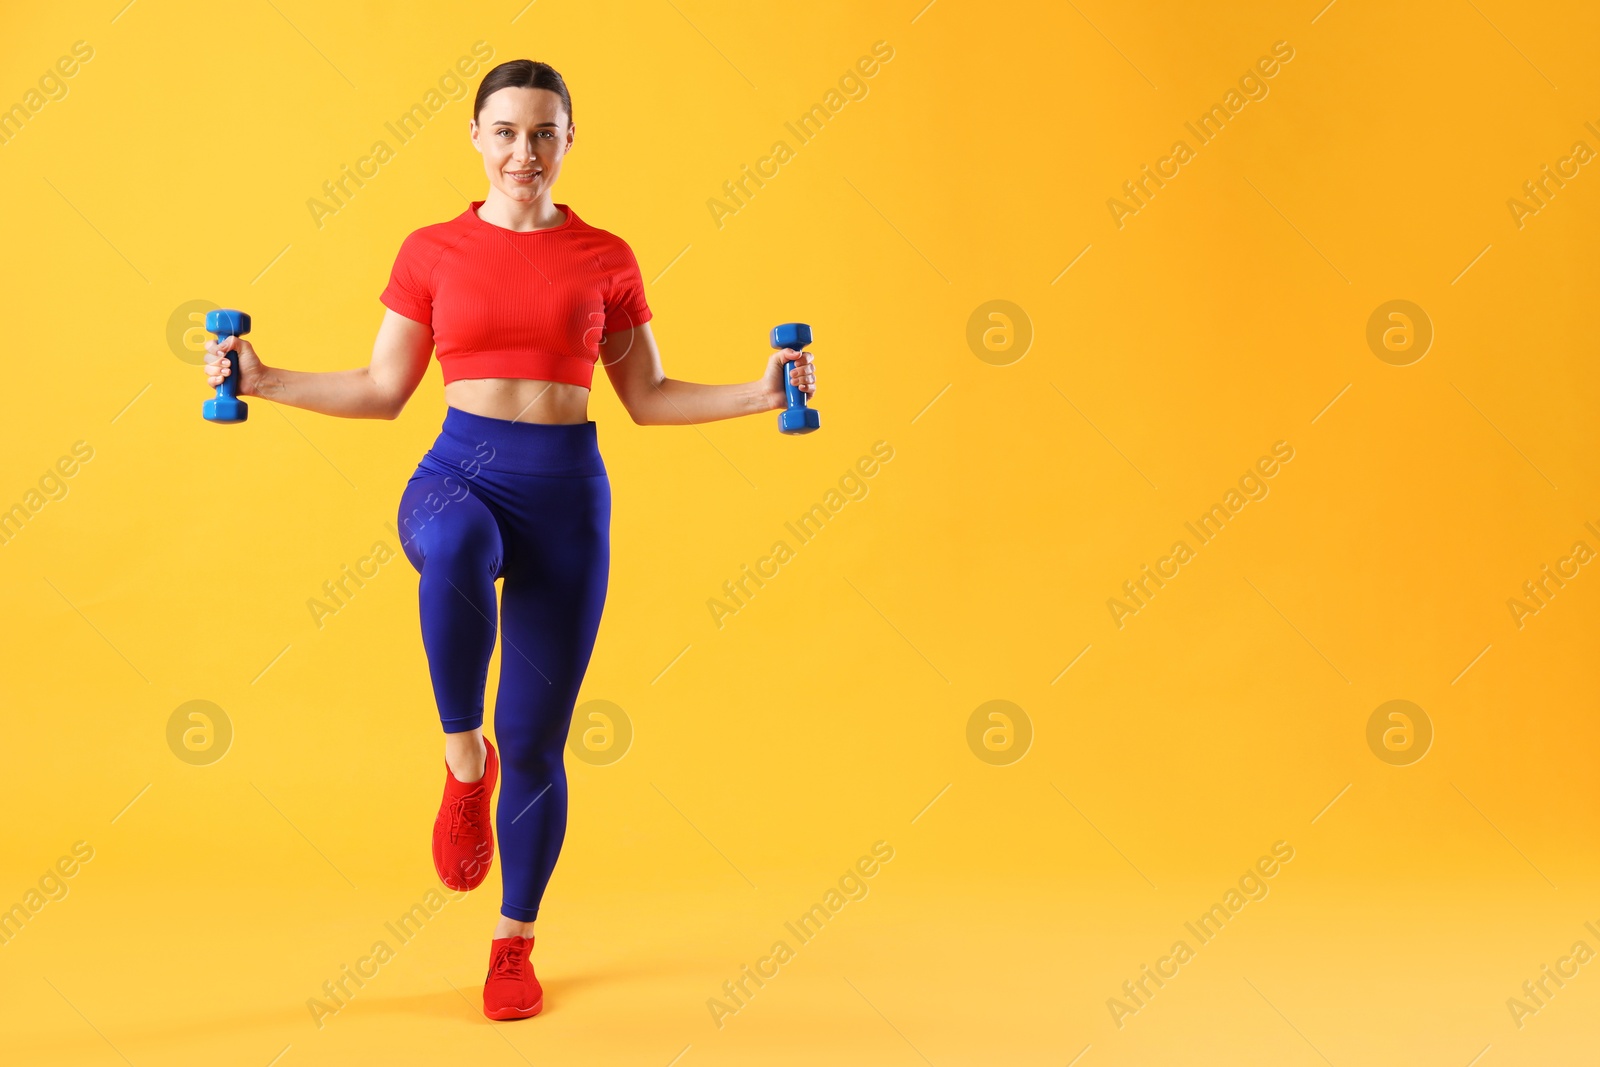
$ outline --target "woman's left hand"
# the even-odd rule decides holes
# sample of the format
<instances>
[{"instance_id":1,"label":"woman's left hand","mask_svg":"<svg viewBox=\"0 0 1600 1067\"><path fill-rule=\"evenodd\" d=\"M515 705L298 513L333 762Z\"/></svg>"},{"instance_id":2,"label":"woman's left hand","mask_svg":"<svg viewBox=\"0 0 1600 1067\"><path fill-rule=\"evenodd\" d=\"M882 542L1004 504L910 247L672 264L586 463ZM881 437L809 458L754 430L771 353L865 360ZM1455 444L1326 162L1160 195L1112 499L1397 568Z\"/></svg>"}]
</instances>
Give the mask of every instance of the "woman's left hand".
<instances>
[{"instance_id":1,"label":"woman's left hand","mask_svg":"<svg viewBox=\"0 0 1600 1067\"><path fill-rule=\"evenodd\" d=\"M774 409L787 407L784 373L785 362L790 361L788 379L809 397L815 393L815 371L812 352L802 350L782 349L772 353L764 380L766 391L775 398Z\"/></svg>"}]
</instances>

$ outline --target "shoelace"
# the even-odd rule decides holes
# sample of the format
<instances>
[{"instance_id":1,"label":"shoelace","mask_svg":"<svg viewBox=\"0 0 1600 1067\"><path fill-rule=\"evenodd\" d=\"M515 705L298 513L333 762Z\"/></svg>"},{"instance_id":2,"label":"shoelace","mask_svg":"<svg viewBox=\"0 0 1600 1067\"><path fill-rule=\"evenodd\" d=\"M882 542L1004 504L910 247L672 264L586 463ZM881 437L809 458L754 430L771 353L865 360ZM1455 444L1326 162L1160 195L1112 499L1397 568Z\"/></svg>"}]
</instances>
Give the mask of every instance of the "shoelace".
<instances>
[{"instance_id":1,"label":"shoelace","mask_svg":"<svg viewBox=\"0 0 1600 1067\"><path fill-rule=\"evenodd\" d=\"M520 980L524 978L527 946L525 944L520 952L514 944L507 944L495 955L491 969L491 977L502 977Z\"/></svg>"},{"instance_id":2,"label":"shoelace","mask_svg":"<svg viewBox=\"0 0 1600 1067\"><path fill-rule=\"evenodd\" d=\"M449 808L450 816L449 838L452 843L457 842L464 828L476 833L480 828L482 792L478 790L461 796L450 802Z\"/></svg>"}]
</instances>

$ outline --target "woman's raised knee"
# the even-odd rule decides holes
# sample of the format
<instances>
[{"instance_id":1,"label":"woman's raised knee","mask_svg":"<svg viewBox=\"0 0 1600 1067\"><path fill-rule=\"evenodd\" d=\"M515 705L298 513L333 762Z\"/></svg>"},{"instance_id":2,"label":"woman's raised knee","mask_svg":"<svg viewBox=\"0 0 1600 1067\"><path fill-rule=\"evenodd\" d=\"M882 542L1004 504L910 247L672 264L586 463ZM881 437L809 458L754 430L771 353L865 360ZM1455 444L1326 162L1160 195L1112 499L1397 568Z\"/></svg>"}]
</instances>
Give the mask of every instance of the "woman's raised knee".
<instances>
[{"instance_id":1,"label":"woman's raised knee","mask_svg":"<svg viewBox=\"0 0 1600 1067\"><path fill-rule=\"evenodd\" d=\"M491 573L498 572L503 552L503 542L497 522L486 504L469 492L457 481L455 495L445 495L442 486L434 491L407 493L403 499L401 513L402 541L408 555L419 570L467 571L485 568Z\"/></svg>"}]
</instances>

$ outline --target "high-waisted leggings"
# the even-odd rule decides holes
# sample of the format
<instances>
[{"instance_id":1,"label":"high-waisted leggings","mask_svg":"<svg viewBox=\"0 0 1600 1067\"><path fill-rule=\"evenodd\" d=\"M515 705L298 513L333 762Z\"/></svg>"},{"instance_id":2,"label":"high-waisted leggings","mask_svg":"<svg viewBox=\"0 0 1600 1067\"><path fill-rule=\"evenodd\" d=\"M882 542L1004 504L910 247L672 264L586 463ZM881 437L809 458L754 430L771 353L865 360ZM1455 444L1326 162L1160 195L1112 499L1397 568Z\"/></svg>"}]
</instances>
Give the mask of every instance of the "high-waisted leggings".
<instances>
[{"instance_id":1,"label":"high-waisted leggings","mask_svg":"<svg viewBox=\"0 0 1600 1067\"><path fill-rule=\"evenodd\" d=\"M502 914L522 922L534 921L565 835L568 805L563 751L575 702L592 653L608 583L611 495L594 423L541 424L495 419L448 407L441 431L400 496L398 530L405 553L418 572L422 638L441 723L446 734L482 726L487 673L498 625L503 652L493 725L501 761L500 795L495 814L503 883ZM504 580L497 611L495 579Z\"/></svg>"}]
</instances>

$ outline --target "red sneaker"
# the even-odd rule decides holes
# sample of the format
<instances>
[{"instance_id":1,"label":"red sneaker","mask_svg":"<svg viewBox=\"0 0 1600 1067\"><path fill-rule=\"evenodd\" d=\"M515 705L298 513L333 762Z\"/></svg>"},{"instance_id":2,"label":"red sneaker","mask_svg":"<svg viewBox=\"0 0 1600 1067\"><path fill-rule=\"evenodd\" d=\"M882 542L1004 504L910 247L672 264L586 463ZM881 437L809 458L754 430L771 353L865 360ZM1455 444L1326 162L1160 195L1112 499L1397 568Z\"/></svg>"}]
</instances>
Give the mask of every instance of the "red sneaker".
<instances>
[{"instance_id":1,"label":"red sneaker","mask_svg":"<svg viewBox=\"0 0 1600 1067\"><path fill-rule=\"evenodd\" d=\"M437 874L445 885L454 890L469 890L481 884L489 871L493 855L491 800L498 775L498 757L494 746L485 736L486 762L483 777L476 782L462 783L448 769L442 802L433 828L432 853Z\"/></svg>"},{"instance_id":2,"label":"red sneaker","mask_svg":"<svg viewBox=\"0 0 1600 1067\"><path fill-rule=\"evenodd\" d=\"M529 957L534 941L531 937L514 937L494 939L491 946L491 959L483 994L484 1014L491 1019L504 1020L526 1018L538 1014L542 1008L542 990Z\"/></svg>"}]
</instances>

